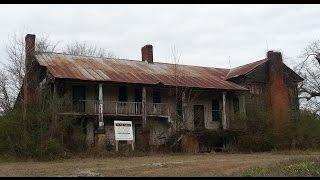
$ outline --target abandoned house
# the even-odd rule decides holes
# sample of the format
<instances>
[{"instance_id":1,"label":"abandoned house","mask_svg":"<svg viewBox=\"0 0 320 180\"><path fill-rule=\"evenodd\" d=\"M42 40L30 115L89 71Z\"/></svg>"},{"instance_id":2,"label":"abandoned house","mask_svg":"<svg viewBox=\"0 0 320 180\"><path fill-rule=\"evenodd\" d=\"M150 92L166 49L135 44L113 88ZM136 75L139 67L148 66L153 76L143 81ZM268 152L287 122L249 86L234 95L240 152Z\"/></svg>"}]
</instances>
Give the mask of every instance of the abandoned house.
<instances>
[{"instance_id":1,"label":"abandoned house","mask_svg":"<svg viewBox=\"0 0 320 180\"><path fill-rule=\"evenodd\" d=\"M25 36L26 46L26 78L23 96L28 104L38 97L39 91L47 90L60 97L71 99L60 105L58 115L62 117L66 115L86 119L86 129L87 143L92 146L102 141L109 140L112 144L114 140L113 120L130 120L133 124L134 142L147 141L150 146L162 145L178 125L188 130L193 130L197 128L216 129L227 129L233 126L232 121L239 116L245 116L255 109L264 109L271 113L276 122L280 122L289 118L291 112L296 112L299 108L297 85L303 79L283 63L281 52L267 51L266 58L242 66L230 69L173 64L157 62L154 58L152 45L145 45L141 50L142 60L133 60L78 56L60 53L46 52L35 52L35 35L29 34ZM144 127L148 127L147 136L144 132Z\"/></svg>"}]
</instances>

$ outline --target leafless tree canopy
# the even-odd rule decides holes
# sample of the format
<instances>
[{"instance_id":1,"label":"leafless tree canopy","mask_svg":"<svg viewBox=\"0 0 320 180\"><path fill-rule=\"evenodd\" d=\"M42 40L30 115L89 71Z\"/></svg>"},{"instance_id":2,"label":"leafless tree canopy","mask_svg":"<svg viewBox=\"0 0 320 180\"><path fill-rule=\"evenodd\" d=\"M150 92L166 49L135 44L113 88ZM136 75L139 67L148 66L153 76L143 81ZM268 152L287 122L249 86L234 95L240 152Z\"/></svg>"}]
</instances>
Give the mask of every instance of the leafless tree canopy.
<instances>
[{"instance_id":1,"label":"leafless tree canopy","mask_svg":"<svg viewBox=\"0 0 320 180\"><path fill-rule=\"evenodd\" d=\"M25 73L25 45L24 34L14 33L8 39L6 46L6 52L7 58L6 56L7 63L2 63L2 70L0 76L1 76L0 81L0 107L1 111L6 111L11 108L21 87L22 87L23 80ZM40 35L37 40L36 47L36 51L43 52L54 52L58 44L49 40L49 35Z\"/></svg>"},{"instance_id":2,"label":"leafless tree canopy","mask_svg":"<svg viewBox=\"0 0 320 180\"><path fill-rule=\"evenodd\" d=\"M88 44L87 42L83 42L75 41L71 43L66 45L65 49L63 52L67 54L85 56L99 57L106 58L116 58L116 57L113 53L109 52L102 48L98 48L95 44Z\"/></svg>"},{"instance_id":3,"label":"leafless tree canopy","mask_svg":"<svg viewBox=\"0 0 320 180\"><path fill-rule=\"evenodd\" d=\"M314 41L307 46L304 52L301 57L303 58L302 62L295 68L296 71L300 76L304 78L304 80L299 86L299 98L301 99L301 103L303 107L310 109L318 113L320 112L320 41Z\"/></svg>"},{"instance_id":4,"label":"leafless tree canopy","mask_svg":"<svg viewBox=\"0 0 320 180\"><path fill-rule=\"evenodd\" d=\"M26 32L21 32L19 33L15 33L8 37L6 44L6 63L1 63L0 82L0 112L4 112L8 110L12 107L19 92L22 86L25 73L25 39L24 39ZM84 42L83 43L75 41L75 42L68 44L66 47L62 48L62 52L75 55L90 56L111 58L115 58L115 55L112 53L108 53L105 49L99 48L95 45L91 45ZM50 40L49 35L43 34L37 35L36 44L36 52L57 52L58 48L59 42L55 42Z\"/></svg>"}]
</instances>

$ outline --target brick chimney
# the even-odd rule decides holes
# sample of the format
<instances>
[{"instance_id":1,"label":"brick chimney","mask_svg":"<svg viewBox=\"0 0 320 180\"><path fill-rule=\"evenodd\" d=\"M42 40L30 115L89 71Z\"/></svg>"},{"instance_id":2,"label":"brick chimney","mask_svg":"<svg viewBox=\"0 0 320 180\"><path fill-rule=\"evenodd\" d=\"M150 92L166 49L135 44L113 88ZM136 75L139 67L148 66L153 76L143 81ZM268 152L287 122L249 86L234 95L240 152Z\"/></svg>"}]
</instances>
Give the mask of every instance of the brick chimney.
<instances>
[{"instance_id":1,"label":"brick chimney","mask_svg":"<svg viewBox=\"0 0 320 180\"><path fill-rule=\"evenodd\" d=\"M267 53L267 58L269 62L270 70L270 71L274 73L278 73L282 74L283 73L282 71L282 67L283 61L281 52L269 51Z\"/></svg>"},{"instance_id":2,"label":"brick chimney","mask_svg":"<svg viewBox=\"0 0 320 180\"><path fill-rule=\"evenodd\" d=\"M273 122L274 127L277 131L281 127L283 123L288 122L289 118L289 100L288 89L285 83L284 78L283 65L283 61L281 52L269 51L267 52L268 66L267 92L266 93L267 97L268 107L270 111Z\"/></svg>"},{"instance_id":3,"label":"brick chimney","mask_svg":"<svg viewBox=\"0 0 320 180\"><path fill-rule=\"evenodd\" d=\"M28 104L34 101L36 95L35 86L35 82L34 71L32 68L32 62L34 61L35 45L35 38L36 36L32 34L27 34L25 37L25 70L24 89L24 101L27 105Z\"/></svg>"},{"instance_id":4,"label":"brick chimney","mask_svg":"<svg viewBox=\"0 0 320 180\"><path fill-rule=\"evenodd\" d=\"M36 36L33 34L27 34L25 37L25 54L26 56L25 61L25 65L26 71L27 73L33 60L33 58L35 50L35 40Z\"/></svg>"},{"instance_id":5,"label":"brick chimney","mask_svg":"<svg viewBox=\"0 0 320 180\"><path fill-rule=\"evenodd\" d=\"M141 48L142 57L142 61L147 61L149 63L153 63L153 46L148 44Z\"/></svg>"}]
</instances>

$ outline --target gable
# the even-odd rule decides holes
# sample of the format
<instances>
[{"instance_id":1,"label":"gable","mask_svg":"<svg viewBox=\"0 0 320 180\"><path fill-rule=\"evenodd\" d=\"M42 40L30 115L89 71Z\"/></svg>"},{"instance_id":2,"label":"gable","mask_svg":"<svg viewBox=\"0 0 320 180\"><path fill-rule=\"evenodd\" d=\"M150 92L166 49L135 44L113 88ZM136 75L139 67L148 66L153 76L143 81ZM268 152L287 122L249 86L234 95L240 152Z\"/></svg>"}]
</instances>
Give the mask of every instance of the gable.
<instances>
[{"instance_id":1,"label":"gable","mask_svg":"<svg viewBox=\"0 0 320 180\"><path fill-rule=\"evenodd\" d=\"M264 82L266 77L267 69L266 71L266 66L268 62L267 59L263 59L265 60L262 60L251 63L241 66L234 68L230 70L226 77L227 80L231 80L243 76L257 82ZM293 71L293 70L283 63L283 71L285 76L289 79L294 82L300 82L304 80L303 78Z\"/></svg>"}]
</instances>

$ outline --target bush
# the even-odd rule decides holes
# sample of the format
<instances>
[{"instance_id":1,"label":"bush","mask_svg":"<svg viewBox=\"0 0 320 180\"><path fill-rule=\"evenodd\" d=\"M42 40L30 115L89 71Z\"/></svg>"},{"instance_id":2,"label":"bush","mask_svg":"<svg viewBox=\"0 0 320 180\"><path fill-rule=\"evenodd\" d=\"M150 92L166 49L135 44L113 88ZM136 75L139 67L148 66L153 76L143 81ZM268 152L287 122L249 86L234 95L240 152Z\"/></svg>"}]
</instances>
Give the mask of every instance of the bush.
<instances>
[{"instance_id":1,"label":"bush","mask_svg":"<svg viewBox=\"0 0 320 180\"><path fill-rule=\"evenodd\" d=\"M265 114L260 112L250 114L247 119L247 131L243 134L238 137L238 148L242 151L269 151L274 149L278 150L299 149L303 150L310 149L320 149L320 118L317 114L307 111L301 111L300 114L290 121L286 123L281 124L277 130L272 127L272 125Z\"/></svg>"},{"instance_id":2,"label":"bush","mask_svg":"<svg viewBox=\"0 0 320 180\"><path fill-rule=\"evenodd\" d=\"M54 97L44 98L29 106L23 117L24 112L21 105L17 104L15 108L1 116L0 117L0 153L22 158L49 159L59 156L64 156L66 151L68 150L66 144L71 144L66 142L69 136L68 131L68 127L73 127L73 119L66 117L62 119L57 117L56 114L57 110L56 105L61 99L60 99ZM82 138L81 133L73 136L75 139Z\"/></svg>"},{"instance_id":3,"label":"bush","mask_svg":"<svg viewBox=\"0 0 320 180\"><path fill-rule=\"evenodd\" d=\"M223 139L223 133L219 130L214 130L204 129L206 130L196 132L198 135L199 142L200 146L206 149L211 150L216 147L222 147Z\"/></svg>"}]
</instances>

